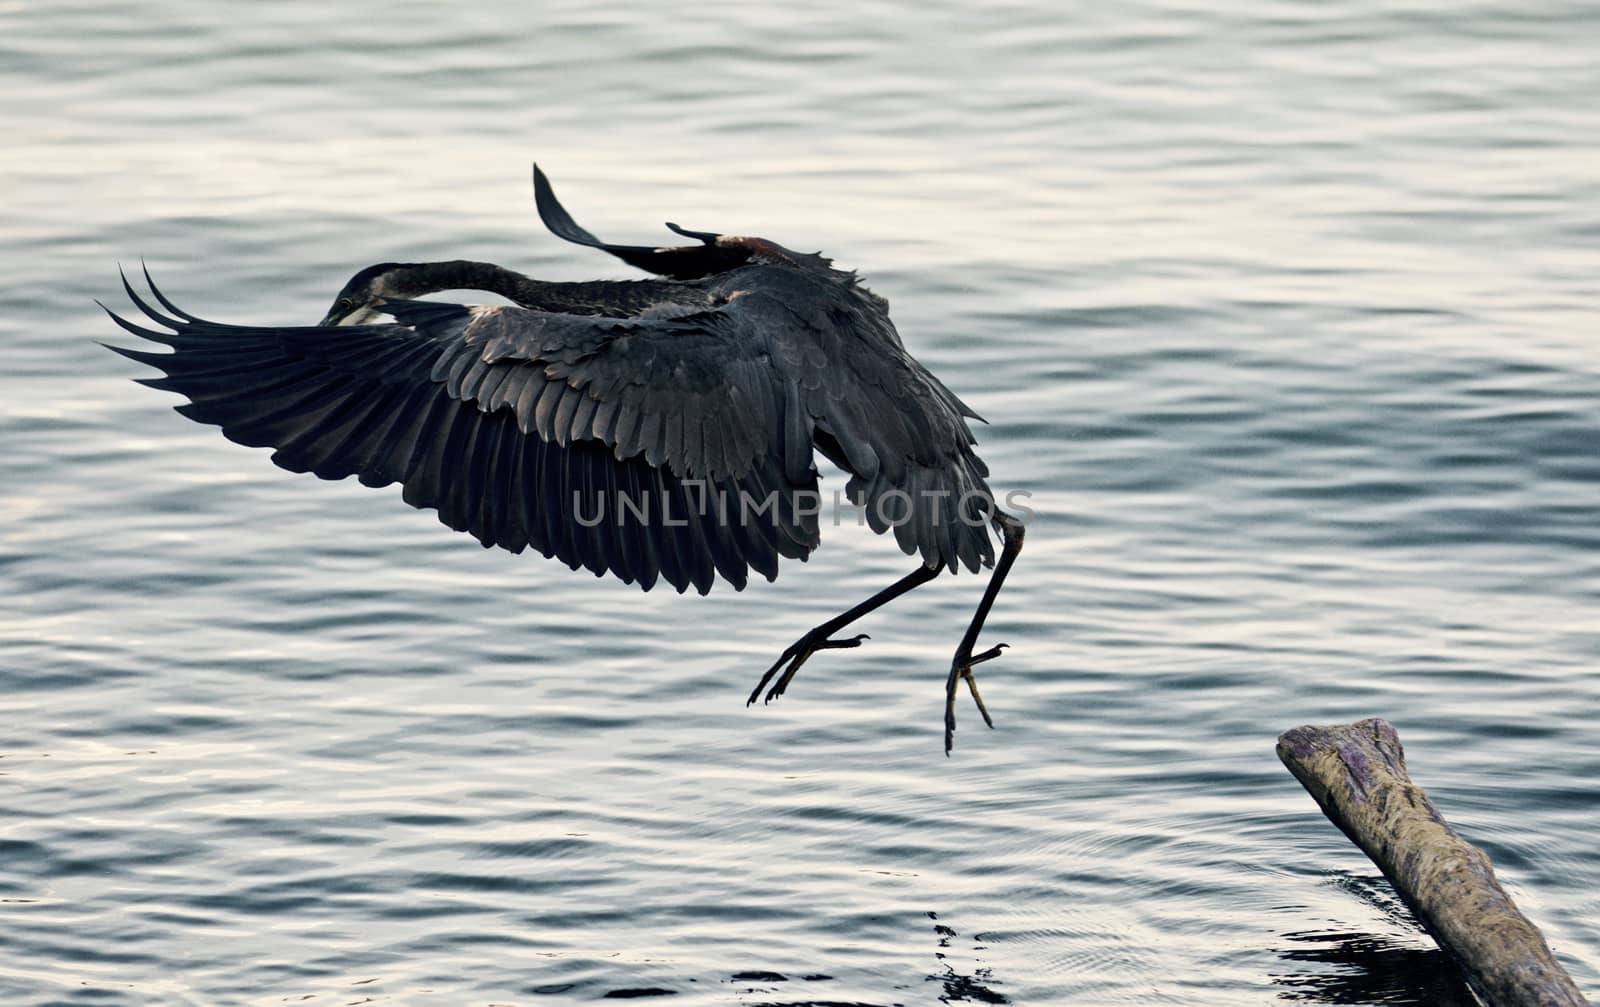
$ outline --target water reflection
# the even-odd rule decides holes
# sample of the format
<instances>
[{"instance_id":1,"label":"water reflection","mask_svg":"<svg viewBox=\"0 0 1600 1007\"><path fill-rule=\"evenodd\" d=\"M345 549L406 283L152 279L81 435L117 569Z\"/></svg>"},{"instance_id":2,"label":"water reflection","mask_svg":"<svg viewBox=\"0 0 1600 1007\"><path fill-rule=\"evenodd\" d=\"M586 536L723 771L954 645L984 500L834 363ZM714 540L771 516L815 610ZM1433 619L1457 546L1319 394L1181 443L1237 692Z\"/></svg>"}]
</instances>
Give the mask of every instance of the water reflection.
<instances>
[{"instance_id":1,"label":"water reflection","mask_svg":"<svg viewBox=\"0 0 1600 1007\"><path fill-rule=\"evenodd\" d=\"M1331 966L1332 970L1273 976L1274 984L1284 987L1279 999L1335 1004L1390 1004L1423 1007L1476 1007L1478 1001L1468 989L1452 959L1432 942L1411 912L1381 875L1335 875L1328 880L1331 887L1340 889L1377 911L1398 932L1389 934L1347 930L1296 931L1282 935L1294 945L1276 949L1283 962Z\"/></svg>"},{"instance_id":2,"label":"water reflection","mask_svg":"<svg viewBox=\"0 0 1600 1007\"><path fill-rule=\"evenodd\" d=\"M928 977L929 981L940 982L943 988L939 1000L944 1003L959 1002L974 1002L994 1004L1007 1004L1011 1002L1008 997L990 988L990 984L995 982L990 968L976 965L970 975L958 971L950 962L946 950L939 950L934 953L940 964L940 971ZM940 949L950 949L952 940L960 934L947 925L938 922L938 915L931 911L926 915L935 922L933 928ZM972 950L983 950L982 943L974 943Z\"/></svg>"},{"instance_id":3,"label":"water reflection","mask_svg":"<svg viewBox=\"0 0 1600 1007\"><path fill-rule=\"evenodd\" d=\"M939 984L941 988L937 999L942 1003L1010 1004L1010 998L990 987L1003 984L994 979L992 969L972 958L970 973L959 970L950 960L953 946L952 941L960 936L957 930L941 922L936 912L930 911L925 914L933 923L933 932L937 942L934 956L938 963L938 970L926 977L926 982ZM798 1000L751 1003L748 1007L884 1007L878 1004L834 999L804 999ZM792 978L781 973L764 970L748 970L733 974L730 978L736 982L785 983ZM832 975L817 974L800 977L809 982L832 980ZM980 935L974 935L971 951L986 950ZM757 988L751 987L744 992L755 993Z\"/></svg>"},{"instance_id":4,"label":"water reflection","mask_svg":"<svg viewBox=\"0 0 1600 1007\"><path fill-rule=\"evenodd\" d=\"M1420 1007L1476 1007L1477 1003L1451 959L1436 947L1421 947L1406 939L1386 935L1322 931L1284 934L1284 939L1300 946L1276 949L1282 960L1299 965L1309 963L1334 967L1327 971L1275 976L1272 981L1283 988L1279 999L1334 1004L1416 1005Z\"/></svg>"}]
</instances>

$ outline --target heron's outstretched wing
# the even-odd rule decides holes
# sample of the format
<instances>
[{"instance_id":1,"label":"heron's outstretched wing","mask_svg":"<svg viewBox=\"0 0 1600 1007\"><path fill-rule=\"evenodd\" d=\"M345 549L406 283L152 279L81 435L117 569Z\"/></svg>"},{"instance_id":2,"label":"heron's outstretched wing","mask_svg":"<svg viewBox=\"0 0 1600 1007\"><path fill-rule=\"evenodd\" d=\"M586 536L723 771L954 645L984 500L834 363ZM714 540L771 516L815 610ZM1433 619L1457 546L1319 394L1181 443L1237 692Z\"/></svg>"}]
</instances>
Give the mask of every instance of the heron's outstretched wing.
<instances>
[{"instance_id":1,"label":"heron's outstretched wing","mask_svg":"<svg viewBox=\"0 0 1600 1007\"><path fill-rule=\"evenodd\" d=\"M605 251L640 269L679 280L692 280L730 270L750 260L754 250L740 241L719 242L720 235L709 232L688 231L671 224L667 225L676 233L701 240L701 245L665 247L611 244L604 242L577 224L557 199L546 175L535 164L533 171L535 202L541 219L552 233L565 240Z\"/></svg>"},{"instance_id":2,"label":"heron's outstretched wing","mask_svg":"<svg viewBox=\"0 0 1600 1007\"><path fill-rule=\"evenodd\" d=\"M474 340L466 329L495 310L402 302L396 324L337 327L246 327L213 323L180 311L156 291L170 318L128 290L159 331L111 315L124 329L173 348L170 354L117 350L166 374L144 383L189 397L180 413L221 427L226 436L245 445L274 447L277 465L334 479L355 475L366 485L404 484L404 498L414 506L437 509L443 523L514 552L529 545L546 555L650 588L659 576L678 589L708 590L716 574L742 588L748 568L775 577L779 556L805 558L818 544L816 520L795 493L815 489L815 472L791 480L774 424L755 427L768 441L757 448L750 433L701 435L703 458L749 454L737 475L730 466L697 476L666 461L686 461L684 419L692 413L674 395L691 380L718 380L691 356L670 360L648 338L613 349L615 367L597 366L612 343L639 334L611 330L620 320L542 315L547 323L524 333L523 348L549 345L549 351L497 357L491 324ZM634 382L619 381L621 363L642 360L652 366ZM603 409L605 437L592 436Z\"/></svg>"}]
</instances>

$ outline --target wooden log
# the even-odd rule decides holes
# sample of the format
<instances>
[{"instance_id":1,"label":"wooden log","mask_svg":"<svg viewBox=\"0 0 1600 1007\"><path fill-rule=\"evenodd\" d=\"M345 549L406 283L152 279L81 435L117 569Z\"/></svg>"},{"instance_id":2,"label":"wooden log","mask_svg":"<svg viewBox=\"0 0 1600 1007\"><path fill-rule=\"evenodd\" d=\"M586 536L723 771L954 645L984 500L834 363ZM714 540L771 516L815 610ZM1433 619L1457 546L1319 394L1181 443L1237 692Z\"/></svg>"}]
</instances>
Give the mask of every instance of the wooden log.
<instances>
[{"instance_id":1,"label":"wooden log","mask_svg":"<svg viewBox=\"0 0 1600 1007\"><path fill-rule=\"evenodd\" d=\"M1369 719L1348 725L1294 728L1279 735L1277 754L1335 825L1369 856L1439 944L1460 965L1475 992L1491 1007L1581 1007L1588 1003L1564 969L1555 960L1541 933L1518 909L1496 879L1487 855L1459 837L1407 773L1401 743L1393 727L1382 719Z\"/></svg>"}]
</instances>

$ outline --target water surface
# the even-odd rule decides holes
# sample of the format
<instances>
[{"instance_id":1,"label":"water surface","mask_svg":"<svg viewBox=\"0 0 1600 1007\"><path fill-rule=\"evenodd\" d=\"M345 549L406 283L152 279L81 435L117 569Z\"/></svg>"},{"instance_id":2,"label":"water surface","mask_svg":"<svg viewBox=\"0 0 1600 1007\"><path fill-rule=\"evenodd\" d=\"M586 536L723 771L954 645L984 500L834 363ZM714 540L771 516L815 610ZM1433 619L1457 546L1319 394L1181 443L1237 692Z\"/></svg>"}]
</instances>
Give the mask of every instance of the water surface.
<instances>
[{"instance_id":1,"label":"water surface","mask_svg":"<svg viewBox=\"0 0 1600 1007\"><path fill-rule=\"evenodd\" d=\"M1600 38L1585 4L1138 4L1068 11L1051 4L642 6L602 3L270 5L10 3L0 8L0 232L6 267L0 444L0 999L16 1004L533 1004L653 994L678 1004L1461 1003L1439 953L1272 755L1283 728L1380 714L1400 727L1414 775L1499 872L1584 988L1600 992L1600 733L1600 364L1592 309L1600 289ZM824 249L889 299L907 345L992 422L978 432L998 489L1032 494L1028 546L985 636L1012 648L983 669L993 733L964 705L953 759L939 752L943 673L982 582L942 578L869 619L867 647L817 656L780 703L745 710L745 691L776 653L807 628L907 571L907 558L847 520L777 583L683 599L480 548L384 491L293 475L169 411L176 398L131 383L149 372L93 345L119 336L91 300L122 304L114 266L146 260L167 293L201 315L250 324L312 322L347 276L370 261L478 257L557 279L630 275L626 267L543 234L531 210L528 163L540 159L579 221L612 241L662 241L661 220Z\"/></svg>"}]
</instances>

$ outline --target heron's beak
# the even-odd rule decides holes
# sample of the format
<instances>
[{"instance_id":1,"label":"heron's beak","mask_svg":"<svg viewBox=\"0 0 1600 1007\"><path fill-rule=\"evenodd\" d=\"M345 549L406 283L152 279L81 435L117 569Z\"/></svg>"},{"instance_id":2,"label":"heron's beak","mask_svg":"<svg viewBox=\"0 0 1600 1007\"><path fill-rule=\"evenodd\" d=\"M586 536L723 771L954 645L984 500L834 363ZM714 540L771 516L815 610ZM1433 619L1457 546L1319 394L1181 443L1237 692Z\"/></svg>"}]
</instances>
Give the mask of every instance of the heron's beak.
<instances>
[{"instance_id":1,"label":"heron's beak","mask_svg":"<svg viewBox=\"0 0 1600 1007\"><path fill-rule=\"evenodd\" d=\"M366 324L379 317L379 313L371 305L361 305L344 312L336 305L327 312L317 327L345 326Z\"/></svg>"}]
</instances>

